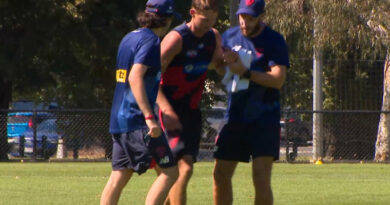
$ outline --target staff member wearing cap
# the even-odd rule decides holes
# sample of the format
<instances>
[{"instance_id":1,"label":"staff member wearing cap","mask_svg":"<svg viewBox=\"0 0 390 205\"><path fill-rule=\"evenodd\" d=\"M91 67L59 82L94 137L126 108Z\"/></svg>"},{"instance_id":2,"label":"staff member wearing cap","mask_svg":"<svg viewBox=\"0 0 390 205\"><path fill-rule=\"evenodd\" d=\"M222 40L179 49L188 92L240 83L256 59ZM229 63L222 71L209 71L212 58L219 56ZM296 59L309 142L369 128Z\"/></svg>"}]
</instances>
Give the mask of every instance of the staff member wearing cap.
<instances>
[{"instance_id":1,"label":"staff member wearing cap","mask_svg":"<svg viewBox=\"0 0 390 205\"><path fill-rule=\"evenodd\" d=\"M218 205L228 205L233 203L232 178L238 162L248 162L252 159L252 177L255 190L255 204L269 205L273 203L273 196L271 186L271 173L273 161L279 159L280 138L279 134L280 124L280 115L279 90L285 81L286 73L289 63L287 47L283 37L263 23L265 2L261 0L241 0L237 13L239 20L239 26L231 28L224 33L222 37L223 45L241 53L251 56L252 61L243 63L240 58L234 63L229 65L231 72L241 79L249 80L248 86L229 92L228 101L228 118L227 123L222 129L217 140L214 155L215 159L214 178L214 202Z\"/></svg>"},{"instance_id":2,"label":"staff member wearing cap","mask_svg":"<svg viewBox=\"0 0 390 205\"><path fill-rule=\"evenodd\" d=\"M168 194L169 190L176 180L178 175L177 165L164 134L157 122L153 110L157 96L161 72L160 49L160 38L167 32L172 21L173 9L173 0L148 0L145 11L138 14L137 19L141 27L138 29L127 34L122 40L119 46L117 57L116 74L116 86L112 106L110 122L110 131L113 141L112 170L111 175L103 191L100 204L108 205L117 204L122 190L130 179L134 172L141 174L145 172L149 167L153 157L161 170L161 173L151 186L146 198L145 204L150 205L154 205L163 204Z\"/></svg>"}]
</instances>

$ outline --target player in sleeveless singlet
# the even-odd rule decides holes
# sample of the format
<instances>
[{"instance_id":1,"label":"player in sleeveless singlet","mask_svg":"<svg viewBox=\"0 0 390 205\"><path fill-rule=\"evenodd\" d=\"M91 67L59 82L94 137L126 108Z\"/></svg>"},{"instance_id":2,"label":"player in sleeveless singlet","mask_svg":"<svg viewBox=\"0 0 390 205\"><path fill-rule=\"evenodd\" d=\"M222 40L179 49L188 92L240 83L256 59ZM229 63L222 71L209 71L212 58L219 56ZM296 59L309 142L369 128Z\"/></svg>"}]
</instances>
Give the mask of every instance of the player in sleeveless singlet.
<instances>
[{"instance_id":1,"label":"player in sleeveless singlet","mask_svg":"<svg viewBox=\"0 0 390 205\"><path fill-rule=\"evenodd\" d=\"M167 133L170 146L175 157L178 161L179 173L179 178L171 190L169 196L168 200L171 205L182 204L186 204L186 188L193 171L193 164L196 160L198 153L201 134L201 114L199 107L208 69L213 67L218 68L223 68L220 56L222 55L221 41L221 37L217 30L212 27L216 21L218 8L217 0L193 0L191 9L190 10L191 20L177 27L164 38L161 45L162 66L163 72L161 81L161 85L157 99L160 110L160 119L163 127Z\"/></svg>"}]
</instances>

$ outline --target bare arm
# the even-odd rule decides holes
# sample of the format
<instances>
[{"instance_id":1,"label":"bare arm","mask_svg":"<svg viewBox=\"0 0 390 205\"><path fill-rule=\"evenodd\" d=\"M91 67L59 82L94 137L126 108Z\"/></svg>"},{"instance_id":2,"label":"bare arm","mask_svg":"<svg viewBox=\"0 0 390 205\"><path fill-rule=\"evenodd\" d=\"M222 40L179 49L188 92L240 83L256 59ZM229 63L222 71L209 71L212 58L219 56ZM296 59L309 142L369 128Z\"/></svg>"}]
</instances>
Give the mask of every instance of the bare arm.
<instances>
[{"instance_id":1,"label":"bare arm","mask_svg":"<svg viewBox=\"0 0 390 205\"><path fill-rule=\"evenodd\" d=\"M175 56L181 52L182 44L182 39L179 33L175 31L171 31L171 32L167 34L161 43L161 55L162 77L165 72L169 64L171 63ZM163 114L163 118L162 120L166 130L181 130L182 126L177 115L165 95L162 89L161 84L159 87L157 99L157 103L159 107Z\"/></svg>"},{"instance_id":2,"label":"bare arm","mask_svg":"<svg viewBox=\"0 0 390 205\"><path fill-rule=\"evenodd\" d=\"M147 70L147 66L140 64L134 64L132 67L128 78L131 90L140 109L144 116L148 116L153 115L153 111L148 101L148 98L146 93L145 86L143 78L144 75ZM161 134L161 130L157 123L155 119L147 119L146 123L149 129L149 134L153 137L159 137Z\"/></svg>"},{"instance_id":3,"label":"bare arm","mask_svg":"<svg viewBox=\"0 0 390 205\"><path fill-rule=\"evenodd\" d=\"M172 32L168 33L161 43L161 58L162 76L166 70L168 66L172 61L177 54L181 51L182 45L182 40L180 35L175 31L170 31ZM157 103L160 109L164 112L168 111L173 110L164 93L163 93L161 85L160 84L157 99Z\"/></svg>"},{"instance_id":4,"label":"bare arm","mask_svg":"<svg viewBox=\"0 0 390 205\"><path fill-rule=\"evenodd\" d=\"M237 61L238 57L237 53L232 51L229 49L224 49L222 46L222 38L220 34L217 30L213 28L214 34L215 32L216 42L216 47L213 56L212 61L209 67L211 69L215 69L218 74L220 75L224 75L225 73L225 66L232 63Z\"/></svg>"},{"instance_id":5,"label":"bare arm","mask_svg":"<svg viewBox=\"0 0 390 205\"><path fill-rule=\"evenodd\" d=\"M287 70L286 66L280 65L276 65L271 67L270 71L266 72L261 72L251 71L251 78L249 79L259 84L268 87L279 89L282 87L285 81Z\"/></svg>"},{"instance_id":6,"label":"bare arm","mask_svg":"<svg viewBox=\"0 0 390 205\"><path fill-rule=\"evenodd\" d=\"M216 43L216 47L214 51L213 56L209 69L215 69L218 74L220 75L224 75L225 72L223 59L222 56L223 52L222 45L222 39L220 34L217 30L213 28L214 34L215 32Z\"/></svg>"}]
</instances>

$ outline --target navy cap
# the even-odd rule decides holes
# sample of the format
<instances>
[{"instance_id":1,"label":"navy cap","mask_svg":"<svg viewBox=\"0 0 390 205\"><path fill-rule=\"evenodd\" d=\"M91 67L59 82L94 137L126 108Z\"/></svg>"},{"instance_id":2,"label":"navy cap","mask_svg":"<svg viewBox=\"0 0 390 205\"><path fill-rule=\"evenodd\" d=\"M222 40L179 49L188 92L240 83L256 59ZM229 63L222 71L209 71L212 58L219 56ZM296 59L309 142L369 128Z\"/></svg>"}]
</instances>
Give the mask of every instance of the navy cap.
<instances>
[{"instance_id":1,"label":"navy cap","mask_svg":"<svg viewBox=\"0 0 390 205\"><path fill-rule=\"evenodd\" d=\"M265 1L263 0L240 0L239 8L236 13L236 15L242 14L246 14L250 15L254 17L258 17L260 14L264 12L265 5Z\"/></svg>"},{"instance_id":2,"label":"navy cap","mask_svg":"<svg viewBox=\"0 0 390 205\"><path fill-rule=\"evenodd\" d=\"M177 18L180 18L180 15L174 11L174 4L173 0L148 0L146 4L146 8L145 11L147 12L154 13L162 15L173 15Z\"/></svg>"}]
</instances>

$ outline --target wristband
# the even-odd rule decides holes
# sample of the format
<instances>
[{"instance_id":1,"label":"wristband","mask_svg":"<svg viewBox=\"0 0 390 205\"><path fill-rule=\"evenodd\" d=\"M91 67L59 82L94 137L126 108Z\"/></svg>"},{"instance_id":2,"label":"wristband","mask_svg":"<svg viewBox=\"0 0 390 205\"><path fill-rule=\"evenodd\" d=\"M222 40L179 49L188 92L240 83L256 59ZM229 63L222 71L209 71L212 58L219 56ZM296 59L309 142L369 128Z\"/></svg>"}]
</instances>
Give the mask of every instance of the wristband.
<instances>
[{"instance_id":1,"label":"wristband","mask_svg":"<svg viewBox=\"0 0 390 205\"><path fill-rule=\"evenodd\" d=\"M153 114L152 114L145 116L145 120L151 120L155 118Z\"/></svg>"},{"instance_id":2,"label":"wristband","mask_svg":"<svg viewBox=\"0 0 390 205\"><path fill-rule=\"evenodd\" d=\"M241 76L243 78L250 79L251 75L251 71L249 69L245 71Z\"/></svg>"}]
</instances>

